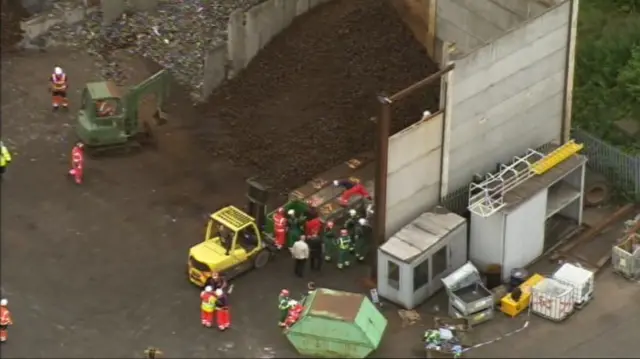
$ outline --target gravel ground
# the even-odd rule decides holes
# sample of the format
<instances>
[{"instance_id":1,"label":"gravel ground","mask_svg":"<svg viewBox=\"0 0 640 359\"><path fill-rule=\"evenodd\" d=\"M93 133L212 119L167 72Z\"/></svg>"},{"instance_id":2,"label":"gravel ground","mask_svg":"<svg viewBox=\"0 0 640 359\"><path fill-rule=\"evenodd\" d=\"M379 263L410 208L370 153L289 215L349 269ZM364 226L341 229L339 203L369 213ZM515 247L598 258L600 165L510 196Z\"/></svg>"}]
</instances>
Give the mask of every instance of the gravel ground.
<instances>
[{"instance_id":1,"label":"gravel ground","mask_svg":"<svg viewBox=\"0 0 640 359\"><path fill-rule=\"evenodd\" d=\"M377 114L378 106L374 95L383 90L395 92L436 71L436 66L428 60L427 55L405 27L393 8L382 0L345 0L328 3L300 18L284 33L263 50L241 75L214 93L201 119L202 139L215 155L227 157L243 166L249 165L277 190L283 193L356 153L373 148L375 124L369 119ZM416 121L424 110L437 108L439 88L435 86L423 94L405 102L396 116L393 130L397 131Z\"/></svg>"},{"instance_id":2,"label":"gravel ground","mask_svg":"<svg viewBox=\"0 0 640 359\"><path fill-rule=\"evenodd\" d=\"M29 16L28 12L16 1L7 1L2 3L0 16L1 26L0 36L2 52L6 52L13 48L13 46L19 42L22 38L22 31L20 28L20 21Z\"/></svg>"}]
</instances>

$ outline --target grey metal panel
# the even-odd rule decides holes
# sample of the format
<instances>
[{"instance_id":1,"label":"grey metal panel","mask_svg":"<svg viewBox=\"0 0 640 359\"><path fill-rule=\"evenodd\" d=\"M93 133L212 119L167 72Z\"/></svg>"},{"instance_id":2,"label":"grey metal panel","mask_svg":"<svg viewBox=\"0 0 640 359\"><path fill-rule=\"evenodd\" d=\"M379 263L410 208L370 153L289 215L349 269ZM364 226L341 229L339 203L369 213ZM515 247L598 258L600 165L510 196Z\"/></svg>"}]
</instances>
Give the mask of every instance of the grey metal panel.
<instances>
[{"instance_id":1,"label":"grey metal panel","mask_svg":"<svg viewBox=\"0 0 640 359\"><path fill-rule=\"evenodd\" d=\"M540 256L543 252L544 245L547 201L547 189L543 189L518 207L515 211L509 213L506 217L506 221L504 237L504 250L502 266L503 272L503 279L508 279L511 270L517 268L525 267Z\"/></svg>"},{"instance_id":2,"label":"grey metal panel","mask_svg":"<svg viewBox=\"0 0 640 359\"><path fill-rule=\"evenodd\" d=\"M444 207L436 206L431 211L424 213L405 226L380 247L381 250L402 261L408 262L426 252L437 243L444 238L456 227L462 225L466 220L462 217L445 209Z\"/></svg>"},{"instance_id":3,"label":"grey metal panel","mask_svg":"<svg viewBox=\"0 0 640 359\"><path fill-rule=\"evenodd\" d=\"M484 218L474 214L471 215L471 225L469 247L469 259L479 268L483 270L488 266L494 264L501 264L502 262L504 247L504 226L505 216L501 211L491 216Z\"/></svg>"},{"instance_id":4,"label":"grey metal panel","mask_svg":"<svg viewBox=\"0 0 640 359\"><path fill-rule=\"evenodd\" d=\"M471 262L468 262L462 266L447 277L440 279L448 291L454 291L458 289L472 284L481 280L478 270Z\"/></svg>"}]
</instances>

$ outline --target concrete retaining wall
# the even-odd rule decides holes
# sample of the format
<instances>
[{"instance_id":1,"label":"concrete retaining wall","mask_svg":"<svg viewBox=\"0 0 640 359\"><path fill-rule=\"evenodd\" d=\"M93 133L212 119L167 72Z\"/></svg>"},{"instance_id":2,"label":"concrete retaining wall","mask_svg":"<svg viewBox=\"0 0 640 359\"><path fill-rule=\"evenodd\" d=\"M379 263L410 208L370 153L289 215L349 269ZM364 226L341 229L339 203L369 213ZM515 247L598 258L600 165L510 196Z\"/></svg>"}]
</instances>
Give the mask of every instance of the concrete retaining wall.
<instances>
[{"instance_id":1,"label":"concrete retaining wall","mask_svg":"<svg viewBox=\"0 0 640 359\"><path fill-rule=\"evenodd\" d=\"M230 15L228 25L228 38L226 44L226 56L222 56L219 47L207 53L205 61L205 70L202 100L206 99L216 87L222 83L220 73L226 74L222 79L237 76L271 40L290 25L296 17L330 0L268 0L246 11L237 10Z\"/></svg>"},{"instance_id":2,"label":"concrete retaining wall","mask_svg":"<svg viewBox=\"0 0 640 359\"><path fill-rule=\"evenodd\" d=\"M443 114L440 112L424 119L389 138L389 146L387 202L387 213L386 234L387 238L422 213L439 202L442 146Z\"/></svg>"},{"instance_id":3,"label":"concrete retaining wall","mask_svg":"<svg viewBox=\"0 0 640 359\"><path fill-rule=\"evenodd\" d=\"M459 53L464 54L487 44L496 39L508 31L517 27L526 20L540 15L549 9L549 6L542 2L533 0L437 0L436 23L436 35L440 40L455 44Z\"/></svg>"},{"instance_id":4,"label":"concrete retaining wall","mask_svg":"<svg viewBox=\"0 0 640 359\"><path fill-rule=\"evenodd\" d=\"M567 73L570 43L570 17L572 2L568 1L525 23L519 28L508 33L491 43L455 61L457 67L449 77L450 87L448 91L443 163L442 188L443 195L469 184L474 173L482 174L495 170L497 162L507 162L515 155L523 153L529 148L535 148L547 142L561 140L566 96Z\"/></svg>"},{"instance_id":5,"label":"concrete retaining wall","mask_svg":"<svg viewBox=\"0 0 640 359\"><path fill-rule=\"evenodd\" d=\"M126 10L128 5L126 0L102 0L100 5L103 17L103 24L107 25L118 19ZM159 0L129 0L129 3L132 9L136 11L148 11L158 7Z\"/></svg>"},{"instance_id":6,"label":"concrete retaining wall","mask_svg":"<svg viewBox=\"0 0 640 359\"><path fill-rule=\"evenodd\" d=\"M61 11L54 11L44 14L40 14L21 22L21 28L24 32L24 37L27 42L36 38L48 32L49 29L57 25L65 23L71 25L83 21L88 14L98 9L94 7L80 7L69 10Z\"/></svg>"}]
</instances>

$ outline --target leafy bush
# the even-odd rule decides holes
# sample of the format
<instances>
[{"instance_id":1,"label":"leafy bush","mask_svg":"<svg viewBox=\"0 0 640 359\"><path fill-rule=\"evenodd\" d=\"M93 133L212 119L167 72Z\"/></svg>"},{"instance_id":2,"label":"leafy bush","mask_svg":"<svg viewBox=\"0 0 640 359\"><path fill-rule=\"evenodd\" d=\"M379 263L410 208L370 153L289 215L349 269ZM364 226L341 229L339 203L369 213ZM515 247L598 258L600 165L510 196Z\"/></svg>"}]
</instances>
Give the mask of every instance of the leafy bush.
<instances>
[{"instance_id":1,"label":"leafy bush","mask_svg":"<svg viewBox=\"0 0 640 359\"><path fill-rule=\"evenodd\" d=\"M640 123L640 12L640 0L582 0L579 18L579 24L576 63L576 74L574 92L573 120L574 124L610 142L631 149L640 149L640 139L633 139L623 135L612 123L622 119L634 119Z\"/></svg>"}]
</instances>

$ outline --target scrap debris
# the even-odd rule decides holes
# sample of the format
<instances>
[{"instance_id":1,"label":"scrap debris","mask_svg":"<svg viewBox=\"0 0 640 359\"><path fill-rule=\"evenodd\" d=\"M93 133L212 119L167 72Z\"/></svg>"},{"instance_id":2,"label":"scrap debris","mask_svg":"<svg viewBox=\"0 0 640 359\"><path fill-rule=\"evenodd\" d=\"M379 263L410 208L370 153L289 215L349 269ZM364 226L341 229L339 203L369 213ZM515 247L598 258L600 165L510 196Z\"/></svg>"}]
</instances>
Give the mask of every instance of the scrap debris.
<instances>
[{"instance_id":1,"label":"scrap debris","mask_svg":"<svg viewBox=\"0 0 640 359\"><path fill-rule=\"evenodd\" d=\"M189 86L193 91L199 92L202 85L205 49L215 46L226 40L228 17L236 9L247 10L265 0L229 0L217 1L195 0L160 0L157 10L146 12L126 11L122 16L111 24L103 27L100 11L89 12L83 21L72 25L62 23L51 28L44 37L48 45L62 45L83 48L103 59L107 65L102 75L118 82L124 81L122 72L113 61L109 61L109 55L113 50L124 49L133 54L139 54L167 68L181 84ZM68 10L76 2L65 2L57 6L56 12Z\"/></svg>"}]
</instances>

